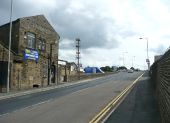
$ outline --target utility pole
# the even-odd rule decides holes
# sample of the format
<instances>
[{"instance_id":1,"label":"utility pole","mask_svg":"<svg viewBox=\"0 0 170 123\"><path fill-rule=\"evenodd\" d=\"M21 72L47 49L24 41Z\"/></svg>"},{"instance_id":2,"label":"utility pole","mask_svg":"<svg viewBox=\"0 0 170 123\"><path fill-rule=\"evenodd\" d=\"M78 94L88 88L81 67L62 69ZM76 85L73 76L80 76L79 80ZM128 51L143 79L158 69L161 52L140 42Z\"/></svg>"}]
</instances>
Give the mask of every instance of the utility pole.
<instances>
[{"instance_id":1,"label":"utility pole","mask_svg":"<svg viewBox=\"0 0 170 123\"><path fill-rule=\"evenodd\" d=\"M12 20L13 6L13 0L11 0L10 13L10 25L9 38L9 42L8 55L8 69L7 82L7 94L9 92L9 88L10 76L10 67L11 69L10 61L11 57L10 59L11 55L10 57L11 51L10 53L11 49L11 42L12 28Z\"/></svg>"},{"instance_id":2,"label":"utility pole","mask_svg":"<svg viewBox=\"0 0 170 123\"><path fill-rule=\"evenodd\" d=\"M78 38L76 38L76 52L77 66L78 78L80 81L80 39Z\"/></svg>"}]
</instances>

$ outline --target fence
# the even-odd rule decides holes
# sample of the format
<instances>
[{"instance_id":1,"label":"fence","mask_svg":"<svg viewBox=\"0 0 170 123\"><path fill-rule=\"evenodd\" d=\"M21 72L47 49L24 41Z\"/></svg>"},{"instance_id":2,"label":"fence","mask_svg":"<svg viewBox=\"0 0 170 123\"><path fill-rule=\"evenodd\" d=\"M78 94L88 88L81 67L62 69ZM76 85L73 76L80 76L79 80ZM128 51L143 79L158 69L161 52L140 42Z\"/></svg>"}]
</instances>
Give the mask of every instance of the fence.
<instances>
[{"instance_id":1,"label":"fence","mask_svg":"<svg viewBox=\"0 0 170 123\"><path fill-rule=\"evenodd\" d=\"M161 115L162 123L170 123L170 50L169 50L157 61L151 66L150 71L151 79L153 83L155 90L158 102Z\"/></svg>"}]
</instances>

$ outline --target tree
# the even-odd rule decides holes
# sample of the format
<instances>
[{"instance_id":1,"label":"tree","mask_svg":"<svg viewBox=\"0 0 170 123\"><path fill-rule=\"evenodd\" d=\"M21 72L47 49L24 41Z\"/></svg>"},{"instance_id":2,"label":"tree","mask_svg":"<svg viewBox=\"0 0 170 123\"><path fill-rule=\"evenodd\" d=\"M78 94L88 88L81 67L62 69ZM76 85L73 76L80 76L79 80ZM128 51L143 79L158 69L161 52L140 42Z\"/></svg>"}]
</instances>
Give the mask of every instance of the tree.
<instances>
[{"instance_id":1,"label":"tree","mask_svg":"<svg viewBox=\"0 0 170 123\"><path fill-rule=\"evenodd\" d=\"M121 66L117 69L120 70L126 70L128 69L124 66Z\"/></svg>"},{"instance_id":2,"label":"tree","mask_svg":"<svg viewBox=\"0 0 170 123\"><path fill-rule=\"evenodd\" d=\"M129 68L134 71L136 69L133 67Z\"/></svg>"},{"instance_id":3,"label":"tree","mask_svg":"<svg viewBox=\"0 0 170 123\"><path fill-rule=\"evenodd\" d=\"M113 69L111 67L107 66L103 67L100 68L100 69L105 72L113 72Z\"/></svg>"}]
</instances>

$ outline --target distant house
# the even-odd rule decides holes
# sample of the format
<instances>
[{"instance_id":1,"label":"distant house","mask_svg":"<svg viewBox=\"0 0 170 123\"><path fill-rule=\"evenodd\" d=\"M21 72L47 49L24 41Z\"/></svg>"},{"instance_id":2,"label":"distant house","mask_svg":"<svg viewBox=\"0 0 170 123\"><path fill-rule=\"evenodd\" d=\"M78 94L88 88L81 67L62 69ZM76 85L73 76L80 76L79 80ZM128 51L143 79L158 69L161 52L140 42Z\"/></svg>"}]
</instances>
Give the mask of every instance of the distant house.
<instances>
[{"instance_id":1,"label":"distant house","mask_svg":"<svg viewBox=\"0 0 170 123\"><path fill-rule=\"evenodd\" d=\"M11 54L11 59L10 64L11 62L10 75L10 88L16 89L29 88L33 86L35 84L42 86L44 85L48 85L52 83L55 83L57 79L56 69L58 56L59 38L60 38L58 34L43 15L38 15L36 16L26 17L20 18L12 22L12 31ZM3 65L3 69L0 69L0 88L4 88L6 87L7 77L7 65L8 57L9 27L9 23L6 24L1 26L0 27L0 67L2 68Z\"/></svg>"},{"instance_id":2,"label":"distant house","mask_svg":"<svg viewBox=\"0 0 170 123\"><path fill-rule=\"evenodd\" d=\"M84 69L85 73L90 73L88 74L93 73L104 73L100 68L96 67L87 67L85 68Z\"/></svg>"}]
</instances>

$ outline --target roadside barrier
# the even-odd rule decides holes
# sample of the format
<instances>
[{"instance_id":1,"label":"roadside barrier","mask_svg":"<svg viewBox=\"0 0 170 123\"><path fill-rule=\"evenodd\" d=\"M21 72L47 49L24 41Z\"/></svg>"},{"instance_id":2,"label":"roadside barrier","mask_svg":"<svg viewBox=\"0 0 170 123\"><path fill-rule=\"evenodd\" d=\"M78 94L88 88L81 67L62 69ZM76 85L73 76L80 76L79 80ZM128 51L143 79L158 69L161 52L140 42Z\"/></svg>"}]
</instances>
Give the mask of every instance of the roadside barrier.
<instances>
[{"instance_id":1,"label":"roadside barrier","mask_svg":"<svg viewBox=\"0 0 170 123\"><path fill-rule=\"evenodd\" d=\"M170 123L170 50L169 50L157 61L151 66L150 70L150 74L152 82L154 87L158 102L160 112L161 116L162 123Z\"/></svg>"}]
</instances>

